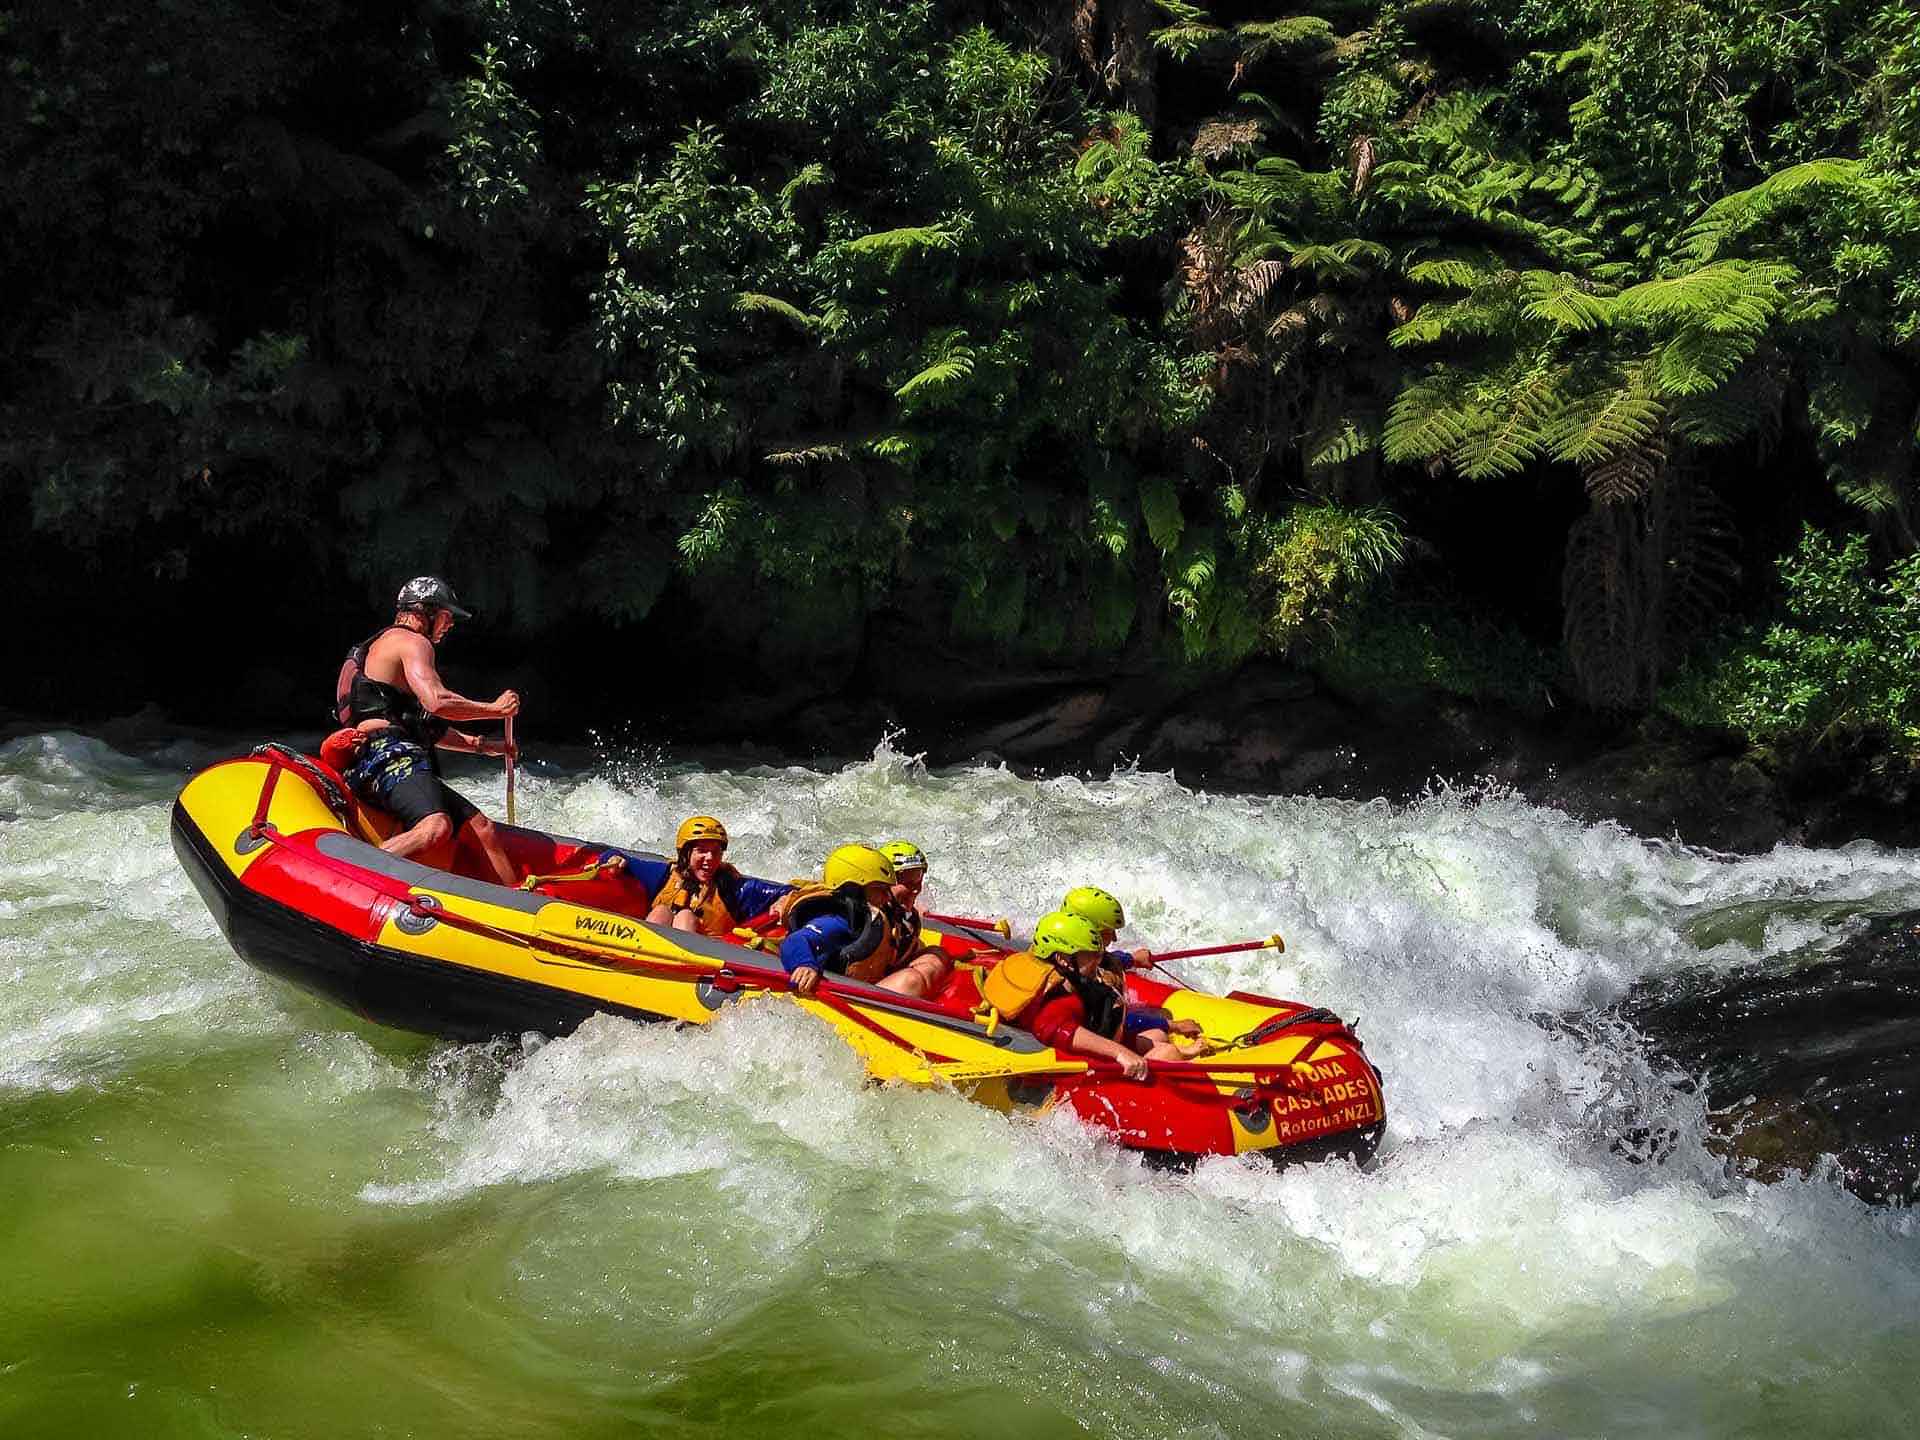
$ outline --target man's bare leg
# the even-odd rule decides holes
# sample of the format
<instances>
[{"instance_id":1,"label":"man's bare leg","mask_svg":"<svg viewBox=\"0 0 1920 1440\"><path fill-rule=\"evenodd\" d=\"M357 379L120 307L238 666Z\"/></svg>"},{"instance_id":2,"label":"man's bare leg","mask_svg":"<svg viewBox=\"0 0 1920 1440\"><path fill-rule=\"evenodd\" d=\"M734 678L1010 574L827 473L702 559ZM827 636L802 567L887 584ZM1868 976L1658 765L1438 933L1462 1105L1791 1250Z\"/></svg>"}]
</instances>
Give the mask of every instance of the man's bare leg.
<instances>
[{"instance_id":1,"label":"man's bare leg","mask_svg":"<svg viewBox=\"0 0 1920 1440\"><path fill-rule=\"evenodd\" d=\"M942 957L923 954L901 969L892 973L878 982L879 987L913 998L926 999L935 993L945 982L951 972L951 963Z\"/></svg>"},{"instance_id":2,"label":"man's bare leg","mask_svg":"<svg viewBox=\"0 0 1920 1440\"><path fill-rule=\"evenodd\" d=\"M432 852L443 846L451 839L453 832L450 817L443 813L436 813L426 817L409 829L395 835L382 843L380 848L387 853L400 857L413 857Z\"/></svg>"},{"instance_id":3,"label":"man's bare leg","mask_svg":"<svg viewBox=\"0 0 1920 1440\"><path fill-rule=\"evenodd\" d=\"M462 827L484 853L500 885L511 888L518 884L518 877L502 846L494 826L484 815L476 814Z\"/></svg>"}]
</instances>

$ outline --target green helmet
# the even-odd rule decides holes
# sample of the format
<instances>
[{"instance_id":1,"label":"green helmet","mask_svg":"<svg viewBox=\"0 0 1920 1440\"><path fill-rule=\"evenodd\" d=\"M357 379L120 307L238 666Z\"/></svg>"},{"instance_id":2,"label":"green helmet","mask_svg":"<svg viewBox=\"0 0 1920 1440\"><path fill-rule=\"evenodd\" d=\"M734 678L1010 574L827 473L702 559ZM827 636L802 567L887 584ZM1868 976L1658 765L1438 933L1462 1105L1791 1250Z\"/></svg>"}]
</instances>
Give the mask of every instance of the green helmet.
<instances>
[{"instance_id":1,"label":"green helmet","mask_svg":"<svg viewBox=\"0 0 1920 1440\"><path fill-rule=\"evenodd\" d=\"M1030 952L1039 959L1099 952L1102 948L1102 941L1096 928L1085 917L1062 910L1049 913L1037 923Z\"/></svg>"},{"instance_id":2,"label":"green helmet","mask_svg":"<svg viewBox=\"0 0 1920 1440\"><path fill-rule=\"evenodd\" d=\"M912 871L926 871L928 867L927 859L919 847L908 841L896 840L880 847L881 853L885 854L893 863L896 874Z\"/></svg>"},{"instance_id":3,"label":"green helmet","mask_svg":"<svg viewBox=\"0 0 1920 1440\"><path fill-rule=\"evenodd\" d=\"M1083 886L1069 891L1062 902L1062 911L1083 918L1098 928L1117 931L1125 926L1126 920L1120 901L1110 893L1097 887Z\"/></svg>"}]
</instances>

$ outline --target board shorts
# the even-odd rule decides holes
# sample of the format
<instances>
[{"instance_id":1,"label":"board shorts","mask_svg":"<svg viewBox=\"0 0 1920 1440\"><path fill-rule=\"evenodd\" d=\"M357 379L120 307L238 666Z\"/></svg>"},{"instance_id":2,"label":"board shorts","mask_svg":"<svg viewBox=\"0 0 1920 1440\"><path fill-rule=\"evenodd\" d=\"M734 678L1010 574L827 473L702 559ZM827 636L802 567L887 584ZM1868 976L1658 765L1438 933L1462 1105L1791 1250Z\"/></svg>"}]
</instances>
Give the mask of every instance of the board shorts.
<instances>
[{"instance_id":1,"label":"board shorts","mask_svg":"<svg viewBox=\"0 0 1920 1440\"><path fill-rule=\"evenodd\" d=\"M432 815L444 814L450 819L456 834L480 812L476 806L448 786L436 771L430 752L416 741L384 730L367 741L345 778L358 801L395 816L408 830Z\"/></svg>"},{"instance_id":2,"label":"board shorts","mask_svg":"<svg viewBox=\"0 0 1920 1440\"><path fill-rule=\"evenodd\" d=\"M1132 1040L1146 1030L1166 1029L1172 1022L1168 1012L1157 1007L1143 1006L1128 1006L1125 1014L1122 1039Z\"/></svg>"}]
</instances>

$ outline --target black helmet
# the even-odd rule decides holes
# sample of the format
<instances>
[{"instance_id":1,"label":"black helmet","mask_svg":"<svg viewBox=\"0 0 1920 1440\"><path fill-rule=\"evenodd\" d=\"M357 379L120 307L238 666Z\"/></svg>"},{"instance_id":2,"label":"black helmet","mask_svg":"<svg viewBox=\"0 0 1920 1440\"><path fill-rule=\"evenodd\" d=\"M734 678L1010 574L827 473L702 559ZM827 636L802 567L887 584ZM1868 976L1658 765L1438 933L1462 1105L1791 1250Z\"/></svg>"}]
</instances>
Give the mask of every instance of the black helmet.
<instances>
[{"instance_id":1,"label":"black helmet","mask_svg":"<svg viewBox=\"0 0 1920 1440\"><path fill-rule=\"evenodd\" d=\"M459 619L471 619L471 613L459 605L454 589L445 581L435 576L421 576L408 581L400 590L395 607L400 611L445 609Z\"/></svg>"}]
</instances>

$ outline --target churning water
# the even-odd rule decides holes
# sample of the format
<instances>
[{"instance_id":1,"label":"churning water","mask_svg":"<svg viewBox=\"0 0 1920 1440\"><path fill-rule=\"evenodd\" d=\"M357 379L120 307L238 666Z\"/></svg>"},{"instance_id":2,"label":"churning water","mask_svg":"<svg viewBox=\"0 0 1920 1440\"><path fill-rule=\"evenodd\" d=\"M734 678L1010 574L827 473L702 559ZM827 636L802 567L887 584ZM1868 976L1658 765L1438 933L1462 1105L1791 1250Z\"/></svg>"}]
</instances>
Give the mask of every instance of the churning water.
<instances>
[{"instance_id":1,"label":"churning water","mask_svg":"<svg viewBox=\"0 0 1920 1440\"><path fill-rule=\"evenodd\" d=\"M622 762L523 781L524 819L564 833L658 846L690 811L721 814L746 869L798 875L841 840L912 837L932 855L934 907L1033 917L1076 882L1119 892L1143 944L1285 934L1288 950L1183 966L1193 983L1301 998L1357 1018L1387 1081L1389 1137L1370 1171L1212 1160L1190 1175L1156 1174L1064 1120L1006 1120L949 1095L870 1087L848 1051L796 1011L749 1006L693 1033L599 1019L568 1039L456 1048L372 1028L249 970L227 948L168 850L168 803L188 772L216 754L184 744L136 759L69 733L0 746L0 1435L556 1436L871 1433L895 1436L1847 1436L1912 1434L1920 1407L1920 1226L1911 1210L1868 1208L1821 1175L1762 1186L1705 1149L1706 1101L1604 1012L1635 980L1803 963L1873 914L1920 908L1920 854L1863 846L1731 860L1580 823L1501 794L1436 793L1408 807L1197 793L1157 773L1031 782L994 767L931 773L889 745L839 772ZM498 813L497 774L463 787Z\"/></svg>"}]
</instances>

